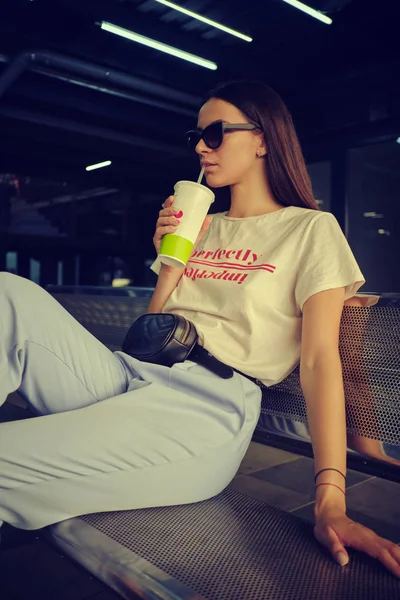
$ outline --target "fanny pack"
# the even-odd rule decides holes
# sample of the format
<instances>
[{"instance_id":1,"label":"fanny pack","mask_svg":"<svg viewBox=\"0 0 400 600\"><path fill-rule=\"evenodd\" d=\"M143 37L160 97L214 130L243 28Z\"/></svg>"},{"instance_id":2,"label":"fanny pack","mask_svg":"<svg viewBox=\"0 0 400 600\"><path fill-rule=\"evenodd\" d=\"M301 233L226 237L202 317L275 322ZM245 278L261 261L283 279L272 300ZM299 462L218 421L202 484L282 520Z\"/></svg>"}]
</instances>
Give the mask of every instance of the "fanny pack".
<instances>
[{"instance_id":1,"label":"fanny pack","mask_svg":"<svg viewBox=\"0 0 400 600\"><path fill-rule=\"evenodd\" d=\"M198 344L198 335L195 325L183 316L167 313L153 313L140 316L130 327L123 343L122 350L131 356L142 361L158 364L170 367L177 362L184 362L187 358L194 361L225 379L233 377L234 369L219 360Z\"/></svg>"}]
</instances>

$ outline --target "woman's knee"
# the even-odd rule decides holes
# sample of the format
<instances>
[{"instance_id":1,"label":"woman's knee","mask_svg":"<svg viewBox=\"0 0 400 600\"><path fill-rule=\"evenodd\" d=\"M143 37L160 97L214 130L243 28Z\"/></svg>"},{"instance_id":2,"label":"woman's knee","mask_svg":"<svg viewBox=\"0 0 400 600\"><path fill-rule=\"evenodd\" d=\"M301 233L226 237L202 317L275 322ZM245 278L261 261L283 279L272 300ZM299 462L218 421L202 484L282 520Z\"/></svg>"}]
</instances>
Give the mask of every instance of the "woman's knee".
<instances>
[{"instance_id":1,"label":"woman's knee","mask_svg":"<svg viewBox=\"0 0 400 600\"><path fill-rule=\"evenodd\" d=\"M8 296L13 293L13 291L18 284L18 276L14 274L6 272L0 272L0 296L5 297L3 296Z\"/></svg>"},{"instance_id":2,"label":"woman's knee","mask_svg":"<svg viewBox=\"0 0 400 600\"><path fill-rule=\"evenodd\" d=\"M5 272L0 272L0 294L20 294L26 291L27 293L32 289L41 288L37 284L26 278L20 276L13 273Z\"/></svg>"},{"instance_id":3,"label":"woman's knee","mask_svg":"<svg viewBox=\"0 0 400 600\"><path fill-rule=\"evenodd\" d=\"M15 307L15 310L18 310L18 314L21 318L22 314L21 312L26 306L30 309L33 305L38 307L42 305L44 301L43 295L46 294L45 290L37 284L30 280L12 273L4 272L0 272L0 301L4 308L0 310L5 310L4 302L8 305Z\"/></svg>"},{"instance_id":4,"label":"woman's knee","mask_svg":"<svg viewBox=\"0 0 400 600\"><path fill-rule=\"evenodd\" d=\"M4 287L2 286L8 284L8 282L13 281L14 278L18 277L16 274L10 273L6 271L1 271L0 274L0 288Z\"/></svg>"},{"instance_id":5,"label":"woman's knee","mask_svg":"<svg viewBox=\"0 0 400 600\"><path fill-rule=\"evenodd\" d=\"M24 280L24 278L13 273L5 272L7 271L4 271L0 272L0 290L6 289L13 286L19 284L19 280Z\"/></svg>"}]
</instances>

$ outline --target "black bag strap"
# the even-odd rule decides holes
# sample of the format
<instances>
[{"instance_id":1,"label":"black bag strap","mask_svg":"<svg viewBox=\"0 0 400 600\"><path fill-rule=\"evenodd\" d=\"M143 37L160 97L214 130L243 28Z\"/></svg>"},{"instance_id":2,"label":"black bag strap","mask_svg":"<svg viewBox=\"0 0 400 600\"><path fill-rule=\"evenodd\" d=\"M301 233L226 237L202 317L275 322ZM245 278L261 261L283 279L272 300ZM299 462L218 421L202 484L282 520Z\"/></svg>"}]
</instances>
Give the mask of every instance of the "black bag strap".
<instances>
[{"instance_id":1,"label":"black bag strap","mask_svg":"<svg viewBox=\"0 0 400 600\"><path fill-rule=\"evenodd\" d=\"M187 358L200 364L218 375L224 379L229 379L233 377L234 371L245 377L260 387L262 385L259 380L244 373L237 369L226 364L219 360L211 354L203 347L196 343L193 349Z\"/></svg>"},{"instance_id":2,"label":"black bag strap","mask_svg":"<svg viewBox=\"0 0 400 600\"><path fill-rule=\"evenodd\" d=\"M234 372L233 368L220 361L212 355L204 348L197 343L196 343L193 349L187 359L194 361L220 376L221 378L225 379L229 379L233 377Z\"/></svg>"}]
</instances>

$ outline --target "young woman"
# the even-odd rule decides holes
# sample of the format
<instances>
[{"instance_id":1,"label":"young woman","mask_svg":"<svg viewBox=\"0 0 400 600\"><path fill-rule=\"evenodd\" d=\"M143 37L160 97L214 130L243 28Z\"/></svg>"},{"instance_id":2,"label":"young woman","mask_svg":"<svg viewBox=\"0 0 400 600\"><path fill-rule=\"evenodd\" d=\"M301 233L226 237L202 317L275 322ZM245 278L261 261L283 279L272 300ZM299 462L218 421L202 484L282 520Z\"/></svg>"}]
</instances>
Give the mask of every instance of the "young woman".
<instances>
[{"instance_id":1,"label":"young woman","mask_svg":"<svg viewBox=\"0 0 400 600\"><path fill-rule=\"evenodd\" d=\"M343 381L338 346L339 326L344 301L353 295L365 281L334 215L318 211L290 115L279 97L263 83L238 81L215 89L200 110L197 129L187 135L205 168L207 182L212 188L231 186L230 211L207 217L186 269L153 265L159 276L148 312L176 312L194 321L203 346L217 358L252 378L237 373L225 380L190 359L171 368L140 362L121 352L112 353L83 328L47 292L28 280L6 273L0 274L0 402L17 389L38 414L37 418L0 425L0 519L20 528L33 529L86 513L183 504L205 500L221 492L233 478L247 450L260 413L261 391L254 379L271 386L285 378L301 362L301 384L306 399L317 474L315 535L341 565L348 563L347 545L377 557L391 572L400 577L400 548L347 518L345 501L346 439ZM173 197L168 198L158 219L153 242L158 252L162 236L175 230Z\"/></svg>"}]
</instances>

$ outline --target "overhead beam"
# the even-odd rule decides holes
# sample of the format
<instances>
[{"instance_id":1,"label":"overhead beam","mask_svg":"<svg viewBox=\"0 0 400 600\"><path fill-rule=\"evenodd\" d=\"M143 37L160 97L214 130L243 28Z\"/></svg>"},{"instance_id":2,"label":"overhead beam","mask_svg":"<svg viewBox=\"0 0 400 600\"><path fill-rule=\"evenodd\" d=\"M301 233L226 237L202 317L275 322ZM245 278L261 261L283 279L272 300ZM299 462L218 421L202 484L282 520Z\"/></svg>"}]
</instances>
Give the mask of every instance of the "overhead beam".
<instances>
[{"instance_id":1,"label":"overhead beam","mask_svg":"<svg viewBox=\"0 0 400 600\"><path fill-rule=\"evenodd\" d=\"M155 150L180 156L187 156L184 146L165 144L156 140L152 140L140 136L122 133L72 120L57 117L53 117L39 113L23 109L0 106L0 115L10 118L34 123L51 127L75 132L93 137L103 138L115 142L138 147Z\"/></svg>"},{"instance_id":2,"label":"overhead beam","mask_svg":"<svg viewBox=\"0 0 400 600\"><path fill-rule=\"evenodd\" d=\"M9 66L0 77L0 98L13 84L25 70L37 67L43 67L57 69L64 72L77 74L107 83L108 88L113 85L128 89L132 89L147 94L151 94L155 96L197 109L201 102L201 98L173 89L161 84L148 81L119 71L52 52L40 51L23 52L9 62Z\"/></svg>"}]
</instances>

